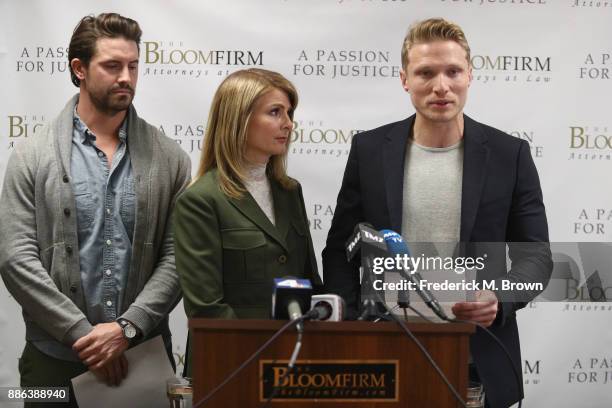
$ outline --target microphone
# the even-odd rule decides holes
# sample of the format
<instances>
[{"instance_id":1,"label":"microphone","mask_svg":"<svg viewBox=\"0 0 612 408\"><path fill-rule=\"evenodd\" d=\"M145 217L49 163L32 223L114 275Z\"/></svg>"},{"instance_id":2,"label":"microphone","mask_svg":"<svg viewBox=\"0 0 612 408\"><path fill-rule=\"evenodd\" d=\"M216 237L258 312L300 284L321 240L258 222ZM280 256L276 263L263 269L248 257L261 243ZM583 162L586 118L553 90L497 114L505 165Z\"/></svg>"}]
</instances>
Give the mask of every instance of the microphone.
<instances>
[{"instance_id":1,"label":"microphone","mask_svg":"<svg viewBox=\"0 0 612 408\"><path fill-rule=\"evenodd\" d=\"M313 295L311 302L311 310L314 320L322 320L333 321L335 322L344 320L344 316L345 306L343 298L334 294L323 294L321 295Z\"/></svg>"},{"instance_id":2,"label":"microphone","mask_svg":"<svg viewBox=\"0 0 612 408\"><path fill-rule=\"evenodd\" d=\"M384 301L384 295L376 294L373 288L373 283L375 279L381 279L376 277L373 271L374 258L385 257L388 252L383 236L370 224L366 223L360 223L355 226L353 235L347 241L345 245L347 260L350 261L359 253L360 265L360 284L361 288L360 313L358 320L363 320L379 316L384 309L380 303Z\"/></svg>"},{"instance_id":3,"label":"microphone","mask_svg":"<svg viewBox=\"0 0 612 408\"><path fill-rule=\"evenodd\" d=\"M432 293L427 288L421 288L419 283L423 280L422 276L416 271L407 271L401 268L399 272L402 277L413 283L419 296L436 315L443 320L448 321L448 317ZM383 236L389 252L390 256L394 257L396 255L406 255L411 258L410 250L407 245L402 239L401 235L391 230L384 229L380 231Z\"/></svg>"},{"instance_id":4,"label":"microphone","mask_svg":"<svg viewBox=\"0 0 612 408\"><path fill-rule=\"evenodd\" d=\"M308 310L311 302L312 292L312 285L308 279L298 279L292 277L274 278L274 288L272 298L272 317L275 319L285 319L296 320L302 318L302 310ZM303 330L303 327L300 321L296 326L299 332Z\"/></svg>"},{"instance_id":5,"label":"microphone","mask_svg":"<svg viewBox=\"0 0 612 408\"><path fill-rule=\"evenodd\" d=\"M369 223L359 223L354 227L354 232L346 242L345 247L348 262L359 252L361 251L362 257L365 251L369 254L373 252L386 252L387 248L384 242L384 240L376 229Z\"/></svg>"}]
</instances>

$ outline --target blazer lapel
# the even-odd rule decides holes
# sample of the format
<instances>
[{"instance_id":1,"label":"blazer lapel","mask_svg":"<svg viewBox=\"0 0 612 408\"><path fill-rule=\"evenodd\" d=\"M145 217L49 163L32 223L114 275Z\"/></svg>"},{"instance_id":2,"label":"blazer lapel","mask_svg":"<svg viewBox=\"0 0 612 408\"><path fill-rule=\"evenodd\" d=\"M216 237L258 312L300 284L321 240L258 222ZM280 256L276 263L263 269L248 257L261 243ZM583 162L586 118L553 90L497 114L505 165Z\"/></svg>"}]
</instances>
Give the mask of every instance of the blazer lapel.
<instances>
[{"instance_id":1,"label":"blazer lapel","mask_svg":"<svg viewBox=\"0 0 612 408\"><path fill-rule=\"evenodd\" d=\"M286 251L287 250L286 243L286 239L291 218L290 216L296 209L291 208L288 198L290 198L286 190L275 181L270 181L273 199L275 219L276 224L274 230L277 234L276 239Z\"/></svg>"},{"instance_id":2,"label":"blazer lapel","mask_svg":"<svg viewBox=\"0 0 612 408\"><path fill-rule=\"evenodd\" d=\"M282 193L280 190L281 186L276 186L276 182L270 181L274 206L275 219L277 226L273 225L269 219L261 209L252 196L247 190L240 199L228 198L229 202L241 212L246 217L255 224L265 233L276 241L286 250L288 250L285 239L289 223L288 210Z\"/></svg>"},{"instance_id":3,"label":"blazer lapel","mask_svg":"<svg viewBox=\"0 0 612 408\"><path fill-rule=\"evenodd\" d=\"M489 156L489 149L487 146L488 138L481 125L464 114L464 152L463 175L461 207L461 215L460 242L469 242L477 213L486 177L486 169Z\"/></svg>"},{"instance_id":4,"label":"blazer lapel","mask_svg":"<svg viewBox=\"0 0 612 408\"><path fill-rule=\"evenodd\" d=\"M393 231L401 232L402 217L404 165L406 148L406 144L414 122L414 115L407 119L398 123L386 136L383 148L383 170L385 183L386 195L390 221L390 226Z\"/></svg>"}]
</instances>

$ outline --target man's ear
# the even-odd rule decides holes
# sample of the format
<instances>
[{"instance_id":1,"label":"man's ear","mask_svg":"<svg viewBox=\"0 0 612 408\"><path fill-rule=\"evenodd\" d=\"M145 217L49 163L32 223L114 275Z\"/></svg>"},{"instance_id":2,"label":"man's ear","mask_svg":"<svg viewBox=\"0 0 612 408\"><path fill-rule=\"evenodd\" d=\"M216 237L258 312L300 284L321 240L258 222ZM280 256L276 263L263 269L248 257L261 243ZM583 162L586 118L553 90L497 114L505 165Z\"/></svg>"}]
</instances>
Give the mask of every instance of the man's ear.
<instances>
[{"instance_id":1,"label":"man's ear","mask_svg":"<svg viewBox=\"0 0 612 408\"><path fill-rule=\"evenodd\" d=\"M70 65L75 75L79 80L79 81L83 81L85 78L85 72L86 68L85 66L80 59L76 58L74 58L70 61Z\"/></svg>"},{"instance_id":2,"label":"man's ear","mask_svg":"<svg viewBox=\"0 0 612 408\"><path fill-rule=\"evenodd\" d=\"M405 71L402 69L401 68L399 73L400 75L400 79L403 87L405 91L409 93L410 91L409 87L407 83L407 77Z\"/></svg>"}]
</instances>

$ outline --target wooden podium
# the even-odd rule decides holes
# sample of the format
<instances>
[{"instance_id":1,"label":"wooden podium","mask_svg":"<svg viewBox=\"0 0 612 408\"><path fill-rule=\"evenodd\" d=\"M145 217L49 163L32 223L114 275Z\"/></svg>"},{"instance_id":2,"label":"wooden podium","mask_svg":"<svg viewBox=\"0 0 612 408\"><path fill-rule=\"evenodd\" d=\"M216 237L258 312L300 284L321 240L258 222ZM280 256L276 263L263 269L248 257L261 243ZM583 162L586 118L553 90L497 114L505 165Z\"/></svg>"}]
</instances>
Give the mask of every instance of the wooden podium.
<instances>
[{"instance_id":1,"label":"wooden podium","mask_svg":"<svg viewBox=\"0 0 612 408\"><path fill-rule=\"evenodd\" d=\"M455 407L459 406L447 387L410 338L393 322L305 322L303 344L293 376L286 375L284 370L294 348L296 337L295 327L290 329L278 338L256 359L206 403L203 407L244 408L263 407L272 383L280 385L270 406L275 408L290 407L403 407ZM190 319L194 396L194 405L220 383L273 335L287 321L257 320ZM464 324L409 323L408 326L428 351L452 384L465 399L468 382L468 352L469 336L474 330L472 326Z\"/></svg>"}]
</instances>

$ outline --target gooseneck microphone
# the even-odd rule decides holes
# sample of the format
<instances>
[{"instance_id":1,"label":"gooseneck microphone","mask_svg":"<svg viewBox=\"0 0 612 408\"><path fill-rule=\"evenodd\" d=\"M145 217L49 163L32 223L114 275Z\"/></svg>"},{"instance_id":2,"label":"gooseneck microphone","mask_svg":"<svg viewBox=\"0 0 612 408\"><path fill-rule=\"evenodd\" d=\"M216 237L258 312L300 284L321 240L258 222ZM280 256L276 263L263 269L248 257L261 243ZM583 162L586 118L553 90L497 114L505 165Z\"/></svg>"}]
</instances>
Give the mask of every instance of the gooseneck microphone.
<instances>
[{"instance_id":1,"label":"gooseneck microphone","mask_svg":"<svg viewBox=\"0 0 612 408\"><path fill-rule=\"evenodd\" d=\"M449 319L437 300L431 292L425 287L421 286L422 276L416 271L406 270L400 267L399 274L405 279L412 282L418 294L431 310L442 320L448 321ZM411 255L410 250L402 238L401 235L394 231L385 229L380 231L384 238L388 250L391 257L407 255L409 258Z\"/></svg>"}]
</instances>

